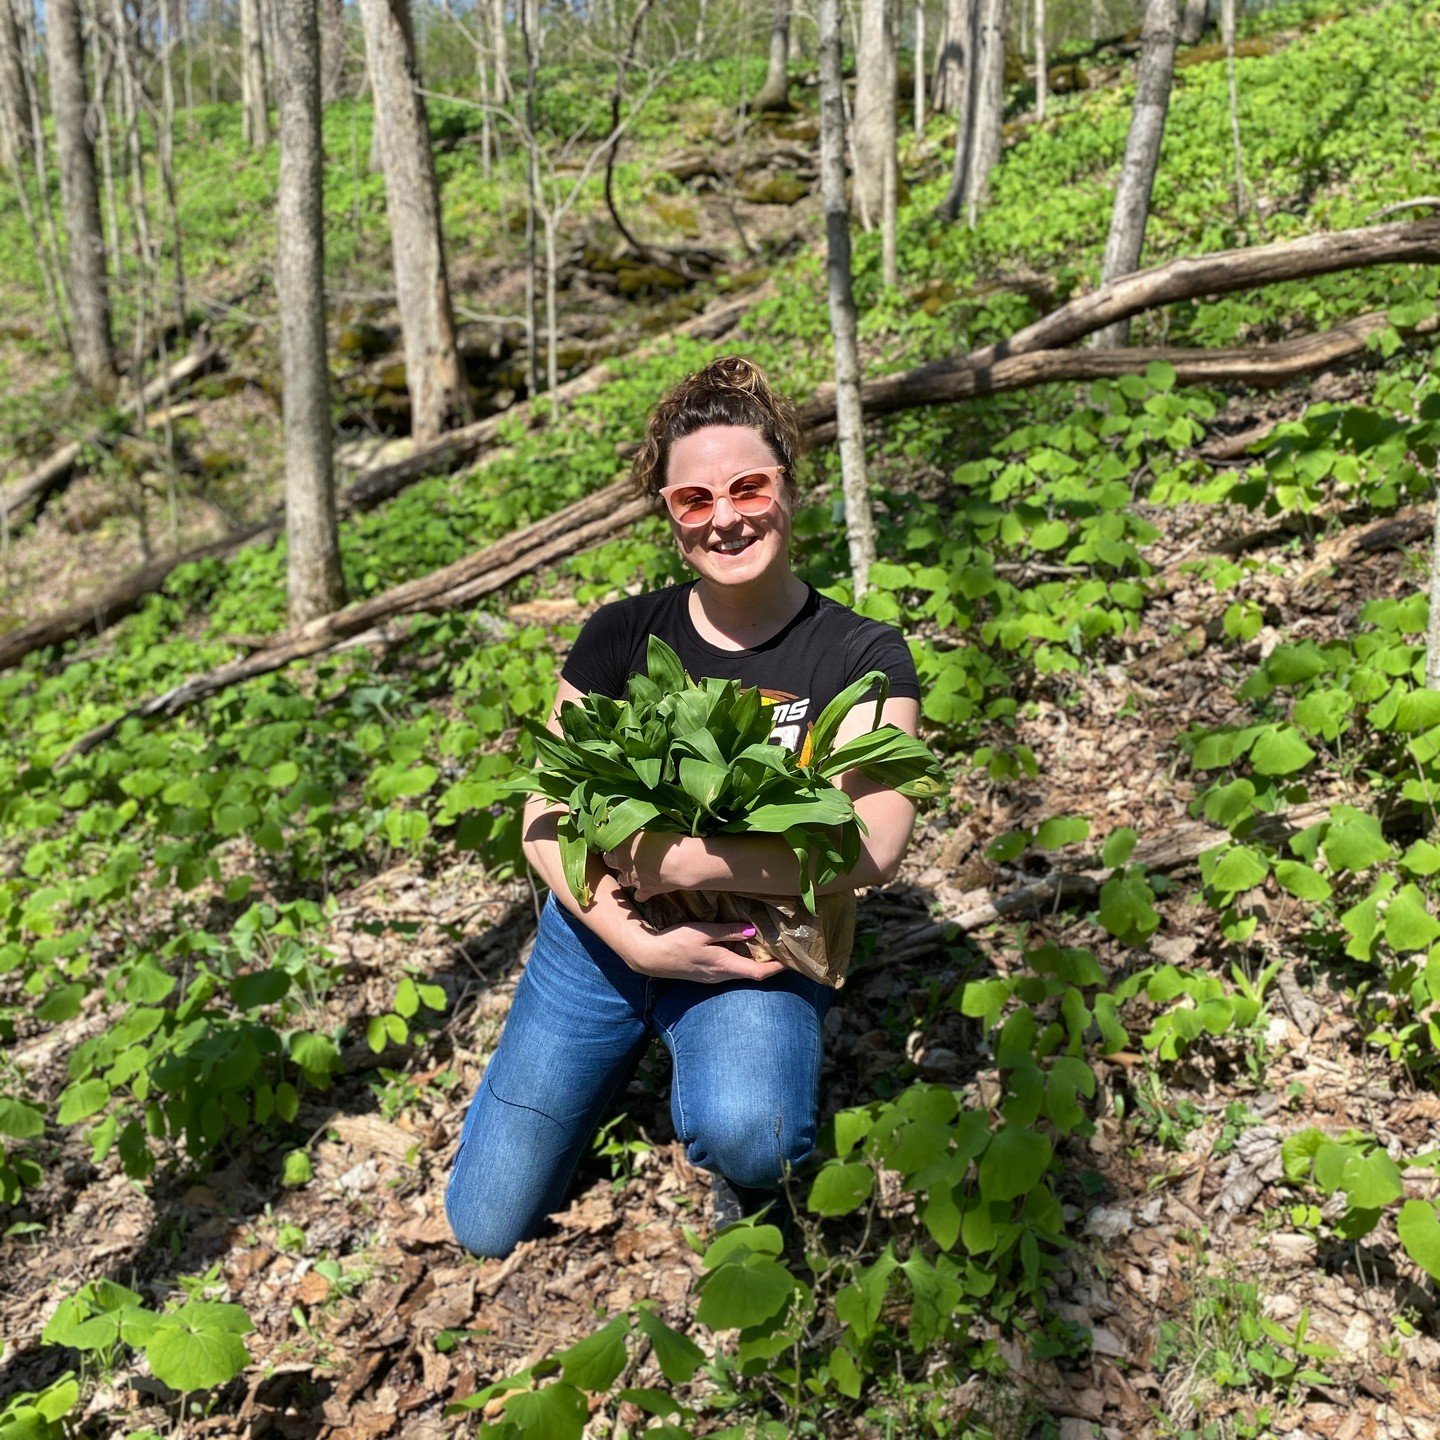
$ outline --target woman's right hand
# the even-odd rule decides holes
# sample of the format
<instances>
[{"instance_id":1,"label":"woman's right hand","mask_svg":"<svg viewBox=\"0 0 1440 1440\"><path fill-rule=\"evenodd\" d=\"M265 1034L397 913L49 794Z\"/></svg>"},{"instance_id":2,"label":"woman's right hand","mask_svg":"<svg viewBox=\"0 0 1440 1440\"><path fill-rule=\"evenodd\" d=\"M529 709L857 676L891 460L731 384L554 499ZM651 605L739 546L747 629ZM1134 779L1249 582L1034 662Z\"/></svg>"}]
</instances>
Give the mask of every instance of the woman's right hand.
<instances>
[{"instance_id":1,"label":"woman's right hand","mask_svg":"<svg viewBox=\"0 0 1440 1440\"><path fill-rule=\"evenodd\" d=\"M648 933L636 950L625 957L635 972L657 978L686 980L710 984L739 979L766 980L786 968L776 960L754 959L738 947L754 936L754 928L746 921L688 921Z\"/></svg>"}]
</instances>

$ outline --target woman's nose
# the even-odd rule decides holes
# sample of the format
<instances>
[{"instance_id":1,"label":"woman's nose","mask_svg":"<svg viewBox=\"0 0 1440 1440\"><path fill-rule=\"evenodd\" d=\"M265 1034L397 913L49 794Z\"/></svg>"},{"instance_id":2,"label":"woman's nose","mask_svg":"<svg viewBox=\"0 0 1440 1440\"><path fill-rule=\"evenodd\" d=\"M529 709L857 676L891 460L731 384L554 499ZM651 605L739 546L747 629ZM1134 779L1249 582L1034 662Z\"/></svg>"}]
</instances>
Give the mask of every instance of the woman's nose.
<instances>
[{"instance_id":1,"label":"woman's nose","mask_svg":"<svg viewBox=\"0 0 1440 1440\"><path fill-rule=\"evenodd\" d=\"M723 525L739 519L739 513L728 494L718 494L714 500L712 522L718 525ZM728 518L722 514L722 505L728 508Z\"/></svg>"}]
</instances>

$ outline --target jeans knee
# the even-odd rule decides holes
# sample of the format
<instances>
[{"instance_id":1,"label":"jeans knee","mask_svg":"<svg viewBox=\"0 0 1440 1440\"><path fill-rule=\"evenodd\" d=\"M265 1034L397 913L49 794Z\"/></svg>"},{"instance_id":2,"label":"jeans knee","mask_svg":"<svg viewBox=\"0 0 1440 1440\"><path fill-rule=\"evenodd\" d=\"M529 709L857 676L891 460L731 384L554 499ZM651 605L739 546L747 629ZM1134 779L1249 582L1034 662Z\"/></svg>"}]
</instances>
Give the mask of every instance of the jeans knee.
<instances>
[{"instance_id":1,"label":"jeans knee","mask_svg":"<svg viewBox=\"0 0 1440 1440\"><path fill-rule=\"evenodd\" d=\"M780 1186L786 1171L805 1162L814 1151L815 1127L808 1117L803 1125L780 1111L764 1111L757 1107L723 1111L701 1121L686 1151L692 1164L720 1173L736 1185L757 1189L772 1189Z\"/></svg>"},{"instance_id":2,"label":"jeans knee","mask_svg":"<svg viewBox=\"0 0 1440 1440\"><path fill-rule=\"evenodd\" d=\"M504 1259L527 1236L513 1218L495 1214L491 1208L457 1196L450 1189L445 1196L445 1213L455 1238L466 1251L479 1258Z\"/></svg>"}]
</instances>

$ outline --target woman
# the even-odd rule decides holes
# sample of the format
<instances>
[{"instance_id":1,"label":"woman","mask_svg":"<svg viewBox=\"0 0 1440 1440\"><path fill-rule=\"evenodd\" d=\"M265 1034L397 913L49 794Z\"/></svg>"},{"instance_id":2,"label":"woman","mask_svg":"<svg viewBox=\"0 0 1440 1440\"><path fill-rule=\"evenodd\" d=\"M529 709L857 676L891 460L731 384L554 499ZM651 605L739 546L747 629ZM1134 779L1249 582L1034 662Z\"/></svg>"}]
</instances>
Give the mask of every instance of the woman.
<instances>
[{"instance_id":1,"label":"woman","mask_svg":"<svg viewBox=\"0 0 1440 1440\"><path fill-rule=\"evenodd\" d=\"M781 836L692 837L643 833L617 851L589 858L592 905L582 909L564 880L556 834L557 809L534 796L525 809L524 855L551 889L499 1043L468 1114L446 1195L447 1213L458 1240L476 1255L503 1256L563 1206L574 1169L613 1099L626 1087L654 1031L674 1057L671 1106L676 1132L693 1164L711 1172L715 1228L778 1199L785 1171L810 1157L816 1136L823 1022L833 991L775 962L750 958L744 941L755 932L733 923L683 923L652 932L631 901L672 890L705 888L781 896L799 894L799 863ZM549 726L559 734L559 707L594 690L621 699L629 674L645 671L648 635L664 638L695 680L715 676L758 686L775 707L772 740L795 752L827 701L865 673L880 668L891 678L882 720L916 734L920 693L913 663L901 633L828 599L792 573L788 557L801 435L794 409L774 395L758 366L738 357L721 357L677 386L656 406L633 470L638 489L666 504L673 539L696 580L604 605L587 621L563 666ZM823 893L887 883L896 872L914 826L914 802L851 771L838 779L868 828L861 860ZM874 727L874 705L853 708L840 730L837 745Z\"/></svg>"}]
</instances>

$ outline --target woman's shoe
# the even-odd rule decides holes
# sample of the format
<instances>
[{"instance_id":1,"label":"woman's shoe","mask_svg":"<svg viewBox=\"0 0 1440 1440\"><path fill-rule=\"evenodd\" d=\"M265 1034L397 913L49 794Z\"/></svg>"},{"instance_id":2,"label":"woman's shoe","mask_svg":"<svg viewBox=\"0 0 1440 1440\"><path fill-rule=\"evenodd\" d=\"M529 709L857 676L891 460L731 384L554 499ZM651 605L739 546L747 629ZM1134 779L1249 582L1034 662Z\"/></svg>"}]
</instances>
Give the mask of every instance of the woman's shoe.
<instances>
[{"instance_id":1,"label":"woman's shoe","mask_svg":"<svg viewBox=\"0 0 1440 1440\"><path fill-rule=\"evenodd\" d=\"M776 1226L780 1231L783 1243L788 1245L793 1228L793 1215L785 1193L779 1190L761 1190L737 1186L721 1175L715 1173L712 1177L712 1235L719 1235L729 1226L749 1215L756 1215L763 1210L762 1221Z\"/></svg>"}]
</instances>

